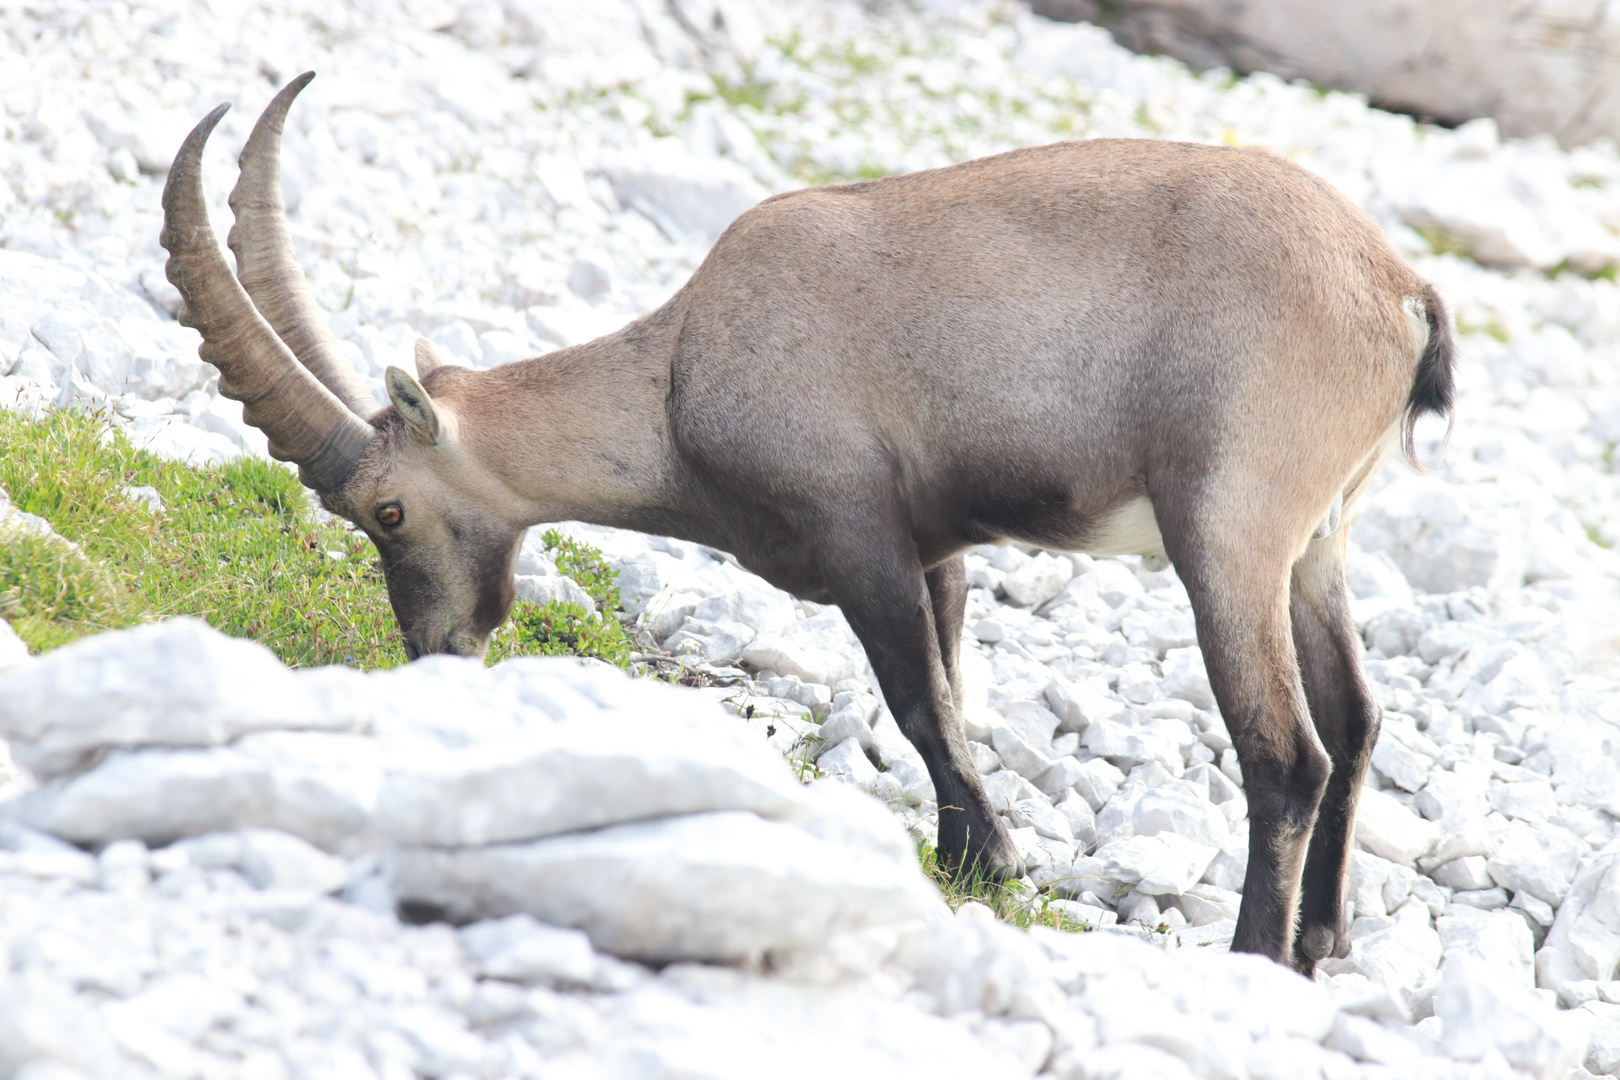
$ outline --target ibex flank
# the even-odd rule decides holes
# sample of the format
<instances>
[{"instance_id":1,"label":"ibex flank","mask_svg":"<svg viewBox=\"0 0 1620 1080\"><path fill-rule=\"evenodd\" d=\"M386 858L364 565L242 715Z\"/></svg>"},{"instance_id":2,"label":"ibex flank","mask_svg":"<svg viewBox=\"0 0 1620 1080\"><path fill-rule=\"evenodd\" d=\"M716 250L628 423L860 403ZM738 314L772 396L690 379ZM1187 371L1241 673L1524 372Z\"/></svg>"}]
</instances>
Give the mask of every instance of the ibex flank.
<instances>
[{"instance_id":1,"label":"ibex flank","mask_svg":"<svg viewBox=\"0 0 1620 1080\"><path fill-rule=\"evenodd\" d=\"M950 868L1017 876L1023 865L975 770L964 739L959 651L966 595L963 550L1009 539L1061 550L1169 557L1189 593L1209 678L1247 781L1251 857L1233 946L1312 972L1317 960L1349 952L1343 899L1357 798L1379 726L1347 600L1341 518L1422 413L1451 413L1453 344L1442 303L1362 214L1325 182L1269 151L1132 139L1060 143L887 179L799 191L770 198L732 223L689 282L659 309L593 342L481 372L445 364L420 341L415 375L388 368L389 407L378 408L336 348L293 255L281 203L278 161L282 121L310 73L284 87L261 116L240 158L230 270L208 224L199 175L202 147L227 105L212 111L184 141L163 192L168 273L226 393L326 504L375 541L408 653L481 654L512 606L514 562L528 526L573 519L673 536L721 548L778 588L841 608L864 646L890 710L926 762L939 803L939 853Z\"/></svg>"}]
</instances>

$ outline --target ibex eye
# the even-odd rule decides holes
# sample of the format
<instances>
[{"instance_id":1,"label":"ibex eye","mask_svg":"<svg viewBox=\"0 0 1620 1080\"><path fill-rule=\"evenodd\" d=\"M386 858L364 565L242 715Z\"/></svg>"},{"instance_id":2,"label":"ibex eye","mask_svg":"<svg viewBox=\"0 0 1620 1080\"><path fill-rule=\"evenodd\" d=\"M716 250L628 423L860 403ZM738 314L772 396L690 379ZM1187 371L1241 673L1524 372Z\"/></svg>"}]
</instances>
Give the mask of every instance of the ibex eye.
<instances>
[{"instance_id":1,"label":"ibex eye","mask_svg":"<svg viewBox=\"0 0 1620 1080\"><path fill-rule=\"evenodd\" d=\"M395 528L403 522L404 516L402 507L397 503L390 503L378 509L375 515L378 522L386 528Z\"/></svg>"}]
</instances>

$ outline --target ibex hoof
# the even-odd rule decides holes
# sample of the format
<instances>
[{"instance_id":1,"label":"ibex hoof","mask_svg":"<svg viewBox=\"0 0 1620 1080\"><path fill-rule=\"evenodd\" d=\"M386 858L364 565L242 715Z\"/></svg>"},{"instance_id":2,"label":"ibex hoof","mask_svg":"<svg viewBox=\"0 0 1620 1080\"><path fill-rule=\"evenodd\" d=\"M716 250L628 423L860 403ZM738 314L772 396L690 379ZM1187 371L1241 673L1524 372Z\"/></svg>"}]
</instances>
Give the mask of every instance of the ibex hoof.
<instances>
[{"instance_id":1,"label":"ibex hoof","mask_svg":"<svg viewBox=\"0 0 1620 1080\"><path fill-rule=\"evenodd\" d=\"M1313 961L1319 961L1326 958L1333 952L1336 936L1332 929L1324 926L1313 926L1304 930L1299 939L1299 949L1301 954Z\"/></svg>"}]
</instances>

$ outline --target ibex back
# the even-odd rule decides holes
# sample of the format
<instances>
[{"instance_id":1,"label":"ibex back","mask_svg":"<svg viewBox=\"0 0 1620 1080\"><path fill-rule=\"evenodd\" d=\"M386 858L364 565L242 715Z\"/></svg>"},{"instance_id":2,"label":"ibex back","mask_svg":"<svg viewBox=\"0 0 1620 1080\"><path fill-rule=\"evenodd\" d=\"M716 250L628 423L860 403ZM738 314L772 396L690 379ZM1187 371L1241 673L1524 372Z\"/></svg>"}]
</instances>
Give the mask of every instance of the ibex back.
<instances>
[{"instance_id":1,"label":"ibex back","mask_svg":"<svg viewBox=\"0 0 1620 1080\"><path fill-rule=\"evenodd\" d=\"M324 501L375 540L409 653L480 653L511 607L513 564L527 526L570 518L682 537L732 551L743 566L800 597L839 604L865 647L891 712L925 760L938 797L940 851L949 866L1017 875L1022 863L980 783L964 739L959 648L965 604L964 548L1005 539L1088 553L1168 556L1188 589L1209 677L1246 777L1252 852L1234 945L1311 972L1317 960L1349 950L1342 902L1355 808L1380 716L1364 681L1345 587L1341 518L1421 412L1451 411L1451 341L1441 303L1360 212L1321 180L1268 151L1121 139L1057 144L883 180L795 192L769 199L731 224L690 282L658 310L597 341L482 372L444 365L420 342L417 375L387 370L391 406L378 410L332 345L288 244L277 178L281 123L306 74L269 105L242 155L232 238L242 284L233 278L208 226L199 180L200 151L223 106L193 130L172 167L164 197L168 271L227 393Z\"/></svg>"}]
</instances>

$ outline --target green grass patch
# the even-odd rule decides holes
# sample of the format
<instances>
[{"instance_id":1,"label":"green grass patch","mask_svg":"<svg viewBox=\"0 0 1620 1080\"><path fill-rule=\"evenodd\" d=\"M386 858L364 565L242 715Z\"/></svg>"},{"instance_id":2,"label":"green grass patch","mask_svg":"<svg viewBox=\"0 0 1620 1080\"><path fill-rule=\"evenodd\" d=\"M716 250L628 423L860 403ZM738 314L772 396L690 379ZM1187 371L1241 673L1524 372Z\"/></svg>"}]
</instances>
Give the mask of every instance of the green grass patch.
<instances>
[{"instance_id":1,"label":"green grass patch","mask_svg":"<svg viewBox=\"0 0 1620 1080\"><path fill-rule=\"evenodd\" d=\"M43 651L92 633L183 614L201 617L229 635L258 639L296 667L343 662L362 668L390 667L405 660L372 545L364 536L336 522L318 523L296 476L289 468L251 457L208 468L190 468L135 449L105 416L59 409L36 420L0 410L0 482L18 508L40 516L76 547L9 536L0 547L0 614L9 619L33 651ZM122 489L141 486L154 487L166 508L157 516Z\"/></svg>"},{"instance_id":2,"label":"green grass patch","mask_svg":"<svg viewBox=\"0 0 1620 1080\"><path fill-rule=\"evenodd\" d=\"M261 641L291 666L341 663L364 669L393 667L406 660L371 540L339 520L319 521L293 470L256 457L200 469L166 461L133 447L107 416L60 409L34 419L0 409L0 483L18 509L46 518L61 539L37 537L16 529L0 534L0 616L8 619L33 652L49 650L89 634L177 615L196 615L227 634ZM561 572L577 580L595 602L595 611L567 604L519 604L491 649L490 662L518 655L590 655L627 668L634 644L623 622L616 577L598 550L552 531L544 539ZM123 489L154 487L165 506L158 516Z\"/></svg>"}]
</instances>

